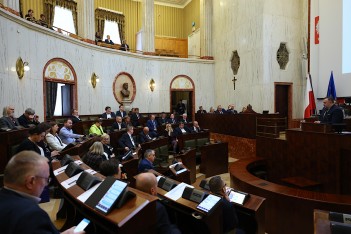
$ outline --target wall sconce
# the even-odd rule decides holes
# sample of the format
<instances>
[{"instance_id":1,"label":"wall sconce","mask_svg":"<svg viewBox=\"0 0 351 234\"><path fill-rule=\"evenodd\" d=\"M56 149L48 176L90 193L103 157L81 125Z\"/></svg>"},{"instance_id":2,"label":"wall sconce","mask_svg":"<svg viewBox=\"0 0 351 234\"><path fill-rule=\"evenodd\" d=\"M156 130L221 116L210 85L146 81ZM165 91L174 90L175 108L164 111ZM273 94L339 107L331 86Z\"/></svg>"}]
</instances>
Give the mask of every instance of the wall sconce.
<instances>
[{"instance_id":1,"label":"wall sconce","mask_svg":"<svg viewBox=\"0 0 351 234\"><path fill-rule=\"evenodd\" d=\"M151 79L149 85L151 91L153 92L155 88L156 85L154 79Z\"/></svg>"},{"instance_id":2,"label":"wall sconce","mask_svg":"<svg viewBox=\"0 0 351 234\"><path fill-rule=\"evenodd\" d=\"M99 81L99 78L93 71L92 77L91 75L91 80L90 81L94 89L96 86L96 85Z\"/></svg>"},{"instance_id":3,"label":"wall sconce","mask_svg":"<svg viewBox=\"0 0 351 234\"><path fill-rule=\"evenodd\" d=\"M16 71L19 79L22 79L24 75L25 70L26 71L29 71L30 70L29 63L27 62L23 62L22 58L20 57L19 57L16 62Z\"/></svg>"}]
</instances>

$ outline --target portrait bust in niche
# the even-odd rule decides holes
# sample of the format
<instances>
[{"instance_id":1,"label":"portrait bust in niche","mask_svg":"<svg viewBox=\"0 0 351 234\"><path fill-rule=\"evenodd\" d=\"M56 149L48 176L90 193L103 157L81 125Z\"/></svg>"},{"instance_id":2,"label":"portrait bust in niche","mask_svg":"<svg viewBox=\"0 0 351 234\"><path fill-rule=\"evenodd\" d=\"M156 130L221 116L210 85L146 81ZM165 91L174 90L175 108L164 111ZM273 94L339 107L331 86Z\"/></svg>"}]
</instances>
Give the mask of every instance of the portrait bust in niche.
<instances>
[{"instance_id":1,"label":"portrait bust in niche","mask_svg":"<svg viewBox=\"0 0 351 234\"><path fill-rule=\"evenodd\" d=\"M122 96L124 99L129 97L130 93L130 91L128 89L128 83L123 83L122 88L121 92L120 90Z\"/></svg>"}]
</instances>

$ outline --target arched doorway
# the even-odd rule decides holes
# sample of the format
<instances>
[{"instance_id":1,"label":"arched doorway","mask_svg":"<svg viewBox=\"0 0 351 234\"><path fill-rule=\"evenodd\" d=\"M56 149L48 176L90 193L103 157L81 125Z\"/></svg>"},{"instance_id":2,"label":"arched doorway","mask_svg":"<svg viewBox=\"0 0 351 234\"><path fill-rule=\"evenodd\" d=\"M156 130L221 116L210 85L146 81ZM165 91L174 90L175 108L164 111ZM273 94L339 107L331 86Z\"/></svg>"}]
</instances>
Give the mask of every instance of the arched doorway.
<instances>
[{"instance_id":1,"label":"arched doorway","mask_svg":"<svg viewBox=\"0 0 351 234\"><path fill-rule=\"evenodd\" d=\"M75 72L71 64L65 60L61 58L55 58L48 61L45 66L43 71L44 107L44 119L50 118L55 115L60 116L67 116L71 115L71 110L77 108L77 77Z\"/></svg>"},{"instance_id":2,"label":"arched doorway","mask_svg":"<svg viewBox=\"0 0 351 234\"><path fill-rule=\"evenodd\" d=\"M185 75L178 75L172 79L170 86L170 112L173 113L179 101L183 101L181 102L185 104L186 110L187 115L188 113L188 119L190 119L194 120L195 114L195 86L193 80L189 77Z\"/></svg>"}]
</instances>

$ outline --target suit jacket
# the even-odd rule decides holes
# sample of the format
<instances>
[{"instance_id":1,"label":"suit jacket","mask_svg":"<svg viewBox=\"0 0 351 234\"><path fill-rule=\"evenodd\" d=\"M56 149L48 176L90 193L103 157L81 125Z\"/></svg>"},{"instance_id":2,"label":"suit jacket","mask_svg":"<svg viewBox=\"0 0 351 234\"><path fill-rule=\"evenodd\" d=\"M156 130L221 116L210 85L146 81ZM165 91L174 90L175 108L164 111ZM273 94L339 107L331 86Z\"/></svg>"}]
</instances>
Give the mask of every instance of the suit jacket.
<instances>
[{"instance_id":1,"label":"suit jacket","mask_svg":"<svg viewBox=\"0 0 351 234\"><path fill-rule=\"evenodd\" d=\"M166 209L162 203L158 200L156 202L156 206L157 224L156 222L157 228L157 233L162 234L179 234L181 233L178 228L174 225L170 223L169 217Z\"/></svg>"},{"instance_id":2,"label":"suit jacket","mask_svg":"<svg viewBox=\"0 0 351 234\"><path fill-rule=\"evenodd\" d=\"M19 124L24 127L27 128L31 127L28 125L36 125L40 124L38 122L30 121L26 118L24 114L22 115L18 118L18 120Z\"/></svg>"},{"instance_id":3,"label":"suit jacket","mask_svg":"<svg viewBox=\"0 0 351 234\"><path fill-rule=\"evenodd\" d=\"M38 146L27 138L26 139L25 138L19 146L18 146L16 154L17 153L18 153L22 151L28 150L29 151L33 151L39 154L40 156L41 154L41 152Z\"/></svg>"},{"instance_id":4,"label":"suit jacket","mask_svg":"<svg viewBox=\"0 0 351 234\"><path fill-rule=\"evenodd\" d=\"M177 122L175 118L171 119L170 117L168 120L168 123L172 124L176 124Z\"/></svg>"},{"instance_id":5,"label":"suit jacket","mask_svg":"<svg viewBox=\"0 0 351 234\"><path fill-rule=\"evenodd\" d=\"M125 43L121 44L120 50L125 51L129 51L129 45L127 44L123 44Z\"/></svg>"},{"instance_id":6,"label":"suit jacket","mask_svg":"<svg viewBox=\"0 0 351 234\"><path fill-rule=\"evenodd\" d=\"M101 117L101 118L106 119L107 119L107 113L106 112L102 114ZM111 112L110 116L111 114L111 119L115 119L116 117L115 113L114 112Z\"/></svg>"},{"instance_id":7,"label":"suit jacket","mask_svg":"<svg viewBox=\"0 0 351 234\"><path fill-rule=\"evenodd\" d=\"M73 124L78 123L76 122L80 122L83 121L79 118L75 116L71 116L70 118L72 119Z\"/></svg>"},{"instance_id":8,"label":"suit jacket","mask_svg":"<svg viewBox=\"0 0 351 234\"><path fill-rule=\"evenodd\" d=\"M175 136L183 135L184 134L180 128L178 127L174 129L174 132ZM186 133L191 133L191 130L186 126L184 126L184 131L185 129Z\"/></svg>"},{"instance_id":9,"label":"suit jacket","mask_svg":"<svg viewBox=\"0 0 351 234\"><path fill-rule=\"evenodd\" d=\"M187 123L189 123L192 122L187 119L186 120L182 118L179 120L179 123L182 122L186 124Z\"/></svg>"},{"instance_id":10,"label":"suit jacket","mask_svg":"<svg viewBox=\"0 0 351 234\"><path fill-rule=\"evenodd\" d=\"M201 131L201 129L202 128L198 127L197 128L193 126L190 128L192 134L193 133L197 133Z\"/></svg>"},{"instance_id":11,"label":"suit jacket","mask_svg":"<svg viewBox=\"0 0 351 234\"><path fill-rule=\"evenodd\" d=\"M227 110L223 109L220 111L217 110L213 112L216 114L225 114L227 112L225 111ZM222 112L223 113L221 113L221 112Z\"/></svg>"},{"instance_id":12,"label":"suit jacket","mask_svg":"<svg viewBox=\"0 0 351 234\"><path fill-rule=\"evenodd\" d=\"M118 142L120 146L121 147L123 148L128 147L130 149L135 149L137 146L137 142L134 141L134 144L136 145L133 145L128 133L124 133L120 138ZM132 135L131 137L133 137Z\"/></svg>"},{"instance_id":13,"label":"suit jacket","mask_svg":"<svg viewBox=\"0 0 351 234\"><path fill-rule=\"evenodd\" d=\"M343 123L343 113L340 107L333 105L328 111L325 107L323 110L320 116L320 119L321 123L332 124Z\"/></svg>"},{"instance_id":14,"label":"suit jacket","mask_svg":"<svg viewBox=\"0 0 351 234\"><path fill-rule=\"evenodd\" d=\"M229 109L225 112L228 114L238 114L238 112L237 111L232 109Z\"/></svg>"},{"instance_id":15,"label":"suit jacket","mask_svg":"<svg viewBox=\"0 0 351 234\"><path fill-rule=\"evenodd\" d=\"M0 128L4 128L7 129L5 128L16 130L16 126L19 126L20 125L17 119L17 118L12 119L11 117L4 117L0 118Z\"/></svg>"},{"instance_id":16,"label":"suit jacket","mask_svg":"<svg viewBox=\"0 0 351 234\"><path fill-rule=\"evenodd\" d=\"M205 110L200 111L202 110L198 110L197 113L199 114L203 114L208 112Z\"/></svg>"},{"instance_id":17,"label":"suit jacket","mask_svg":"<svg viewBox=\"0 0 351 234\"><path fill-rule=\"evenodd\" d=\"M152 121L153 120L148 120L146 124L149 129L150 132L156 132L157 130L157 125L158 125L156 120ZM156 125L156 129L155 127Z\"/></svg>"},{"instance_id":18,"label":"suit jacket","mask_svg":"<svg viewBox=\"0 0 351 234\"><path fill-rule=\"evenodd\" d=\"M139 137L140 143L142 143L152 141L153 136L149 133L147 137L143 131L141 133L140 131Z\"/></svg>"},{"instance_id":19,"label":"suit jacket","mask_svg":"<svg viewBox=\"0 0 351 234\"><path fill-rule=\"evenodd\" d=\"M117 110L119 111L116 111L116 116L121 116L123 118L127 116L127 115L126 111L123 111L123 117L121 111Z\"/></svg>"},{"instance_id":20,"label":"suit jacket","mask_svg":"<svg viewBox=\"0 0 351 234\"><path fill-rule=\"evenodd\" d=\"M124 128L126 128L126 124L123 122L121 123L121 127L118 126L120 125L116 122L115 121L112 125L113 130L120 130Z\"/></svg>"},{"instance_id":21,"label":"suit jacket","mask_svg":"<svg viewBox=\"0 0 351 234\"><path fill-rule=\"evenodd\" d=\"M154 167L152 163L148 160L144 158L144 159L141 160L138 167L138 172L141 173L139 172L144 172L145 170L154 169Z\"/></svg>"},{"instance_id":22,"label":"suit jacket","mask_svg":"<svg viewBox=\"0 0 351 234\"><path fill-rule=\"evenodd\" d=\"M2 234L10 234L14 233L29 234L35 233L52 234L59 234L59 232L52 223L47 213L38 206L37 202L30 198L10 190L3 188L0 191L0 218L3 222L0 222L0 229Z\"/></svg>"},{"instance_id":23,"label":"suit jacket","mask_svg":"<svg viewBox=\"0 0 351 234\"><path fill-rule=\"evenodd\" d=\"M139 120L141 117L141 116L139 113L138 115L135 113L134 112L131 116L131 121L134 127L140 126L140 124Z\"/></svg>"},{"instance_id":24,"label":"suit jacket","mask_svg":"<svg viewBox=\"0 0 351 234\"><path fill-rule=\"evenodd\" d=\"M61 139L59 137L57 133L56 136L50 133L49 133L45 136L46 140L46 141L49 146L51 150L56 150L60 151L66 147L67 145L63 143Z\"/></svg>"},{"instance_id":25,"label":"suit jacket","mask_svg":"<svg viewBox=\"0 0 351 234\"><path fill-rule=\"evenodd\" d=\"M158 121L158 125L163 125L168 123L168 119L167 118L161 119L163 118L159 118Z\"/></svg>"},{"instance_id":26,"label":"suit jacket","mask_svg":"<svg viewBox=\"0 0 351 234\"><path fill-rule=\"evenodd\" d=\"M105 39L105 41L104 42L108 44L114 45L113 41L111 40Z\"/></svg>"},{"instance_id":27,"label":"suit jacket","mask_svg":"<svg viewBox=\"0 0 351 234\"><path fill-rule=\"evenodd\" d=\"M234 203L227 201L223 196L220 201L222 204L223 216L222 214L223 220L223 233L226 233L232 230L237 227L238 223L238 218L236 212Z\"/></svg>"}]
</instances>

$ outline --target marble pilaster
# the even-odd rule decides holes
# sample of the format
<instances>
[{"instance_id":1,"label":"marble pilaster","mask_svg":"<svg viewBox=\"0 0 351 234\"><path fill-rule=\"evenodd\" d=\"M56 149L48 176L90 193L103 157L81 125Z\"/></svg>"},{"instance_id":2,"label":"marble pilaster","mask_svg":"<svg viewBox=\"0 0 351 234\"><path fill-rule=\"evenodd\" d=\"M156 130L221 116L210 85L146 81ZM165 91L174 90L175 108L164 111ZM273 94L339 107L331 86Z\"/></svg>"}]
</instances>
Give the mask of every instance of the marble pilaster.
<instances>
[{"instance_id":1,"label":"marble pilaster","mask_svg":"<svg viewBox=\"0 0 351 234\"><path fill-rule=\"evenodd\" d=\"M155 38L154 17L154 1L152 0L142 0L142 47L142 51L145 53L151 52L151 53L155 52L154 38Z\"/></svg>"},{"instance_id":2,"label":"marble pilaster","mask_svg":"<svg viewBox=\"0 0 351 234\"><path fill-rule=\"evenodd\" d=\"M77 0L78 14L78 35L81 37L86 38L91 40L95 40L95 26L94 5L94 0Z\"/></svg>"},{"instance_id":3,"label":"marble pilaster","mask_svg":"<svg viewBox=\"0 0 351 234\"><path fill-rule=\"evenodd\" d=\"M212 38L212 21L213 15L212 8L212 0L200 0L200 21L201 29L200 34L201 54L201 58L208 59L213 59L212 44L213 43Z\"/></svg>"}]
</instances>

